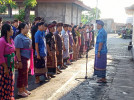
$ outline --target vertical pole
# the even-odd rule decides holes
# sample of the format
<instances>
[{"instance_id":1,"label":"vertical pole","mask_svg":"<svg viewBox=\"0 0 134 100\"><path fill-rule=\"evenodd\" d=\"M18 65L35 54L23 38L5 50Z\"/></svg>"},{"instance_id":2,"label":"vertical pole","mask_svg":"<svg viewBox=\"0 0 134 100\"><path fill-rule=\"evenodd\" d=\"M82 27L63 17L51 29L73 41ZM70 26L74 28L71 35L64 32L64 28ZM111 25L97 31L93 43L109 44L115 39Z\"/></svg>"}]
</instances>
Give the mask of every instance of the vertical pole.
<instances>
[{"instance_id":1,"label":"vertical pole","mask_svg":"<svg viewBox=\"0 0 134 100\"><path fill-rule=\"evenodd\" d=\"M96 21L98 18L98 0L96 0Z\"/></svg>"},{"instance_id":2,"label":"vertical pole","mask_svg":"<svg viewBox=\"0 0 134 100\"><path fill-rule=\"evenodd\" d=\"M96 14L95 27L95 33L97 33L97 26L96 21L98 18L98 0L96 0Z\"/></svg>"},{"instance_id":3,"label":"vertical pole","mask_svg":"<svg viewBox=\"0 0 134 100\"><path fill-rule=\"evenodd\" d=\"M133 48L132 49L133 59L134 61L134 11L133 14L133 27L132 40L132 44Z\"/></svg>"},{"instance_id":4,"label":"vertical pole","mask_svg":"<svg viewBox=\"0 0 134 100\"><path fill-rule=\"evenodd\" d=\"M86 52L86 72L85 79L87 79L87 72L88 60L88 49Z\"/></svg>"},{"instance_id":5,"label":"vertical pole","mask_svg":"<svg viewBox=\"0 0 134 100\"><path fill-rule=\"evenodd\" d=\"M133 46L134 44L134 11L133 13L133 29L132 38Z\"/></svg>"}]
</instances>

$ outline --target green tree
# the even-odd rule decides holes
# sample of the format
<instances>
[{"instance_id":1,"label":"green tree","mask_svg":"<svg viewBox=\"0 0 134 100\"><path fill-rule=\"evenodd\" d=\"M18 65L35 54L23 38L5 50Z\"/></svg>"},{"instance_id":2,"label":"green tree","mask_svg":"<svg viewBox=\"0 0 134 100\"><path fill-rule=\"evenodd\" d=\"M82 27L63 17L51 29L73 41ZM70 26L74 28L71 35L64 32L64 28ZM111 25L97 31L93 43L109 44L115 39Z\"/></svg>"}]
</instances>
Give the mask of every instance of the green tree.
<instances>
[{"instance_id":1,"label":"green tree","mask_svg":"<svg viewBox=\"0 0 134 100\"><path fill-rule=\"evenodd\" d=\"M0 0L0 13L5 13L6 12L6 8L9 6L12 8L16 8L16 2L11 0Z\"/></svg>"},{"instance_id":2,"label":"green tree","mask_svg":"<svg viewBox=\"0 0 134 100\"><path fill-rule=\"evenodd\" d=\"M24 9L20 9L19 12L19 14L15 15L14 16L15 19L17 19L22 22L25 22L24 18L25 16L25 10ZM30 22L32 23L34 20L35 16L34 15L30 15Z\"/></svg>"},{"instance_id":3,"label":"green tree","mask_svg":"<svg viewBox=\"0 0 134 100\"><path fill-rule=\"evenodd\" d=\"M25 9L25 14L24 19L26 22L30 22L30 9L36 6L37 5L37 1L35 0L26 0L24 1Z\"/></svg>"},{"instance_id":4,"label":"green tree","mask_svg":"<svg viewBox=\"0 0 134 100\"><path fill-rule=\"evenodd\" d=\"M24 9L20 9L19 12L20 13L13 16L14 18L20 20L18 21L24 22L24 19L25 13Z\"/></svg>"},{"instance_id":5,"label":"green tree","mask_svg":"<svg viewBox=\"0 0 134 100\"><path fill-rule=\"evenodd\" d=\"M101 12L100 9L97 8L96 10L96 8L93 8L93 9L87 12L86 12L83 14L82 15L81 19L82 23L84 23L85 24L90 22L96 20L96 12L97 10L98 9L98 20L100 17Z\"/></svg>"}]
</instances>

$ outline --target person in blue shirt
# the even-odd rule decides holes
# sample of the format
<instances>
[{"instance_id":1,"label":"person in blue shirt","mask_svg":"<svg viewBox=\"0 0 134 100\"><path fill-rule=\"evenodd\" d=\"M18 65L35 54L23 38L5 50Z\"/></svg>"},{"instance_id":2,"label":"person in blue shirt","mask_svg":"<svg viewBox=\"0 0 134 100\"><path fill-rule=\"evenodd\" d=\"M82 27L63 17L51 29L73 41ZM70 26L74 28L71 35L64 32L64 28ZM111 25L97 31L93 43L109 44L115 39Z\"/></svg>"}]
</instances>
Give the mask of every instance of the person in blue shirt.
<instances>
[{"instance_id":1,"label":"person in blue shirt","mask_svg":"<svg viewBox=\"0 0 134 100\"><path fill-rule=\"evenodd\" d=\"M12 38L14 39L16 36L18 31L19 21L18 20L14 20L12 26L13 30L13 34Z\"/></svg>"},{"instance_id":2,"label":"person in blue shirt","mask_svg":"<svg viewBox=\"0 0 134 100\"><path fill-rule=\"evenodd\" d=\"M41 17L36 17L34 20L34 22L31 28L31 32L32 40L32 46L35 54L35 37L34 37L36 32L38 31L38 26L37 25L40 21L41 23Z\"/></svg>"},{"instance_id":3,"label":"person in blue shirt","mask_svg":"<svg viewBox=\"0 0 134 100\"><path fill-rule=\"evenodd\" d=\"M38 26L38 31L36 32L34 38L35 36L35 75L36 78L35 83L39 83L40 81L40 76L43 75L44 75L45 78L48 78L47 73L47 65L46 67L47 59L47 51L46 42L44 28L44 22L40 22L36 25ZM36 63L37 62L39 61L40 63L43 62L44 62L44 65L42 67L37 64Z\"/></svg>"},{"instance_id":4,"label":"person in blue shirt","mask_svg":"<svg viewBox=\"0 0 134 100\"><path fill-rule=\"evenodd\" d=\"M100 20L98 20L96 21L97 25L97 29L99 30L98 33L96 40L95 53L95 58L94 71L94 75L98 75L96 76L101 79L98 80L98 82L102 82L105 83L106 81L106 72L107 58L107 32L104 30L103 25L104 27L104 22Z\"/></svg>"}]
</instances>

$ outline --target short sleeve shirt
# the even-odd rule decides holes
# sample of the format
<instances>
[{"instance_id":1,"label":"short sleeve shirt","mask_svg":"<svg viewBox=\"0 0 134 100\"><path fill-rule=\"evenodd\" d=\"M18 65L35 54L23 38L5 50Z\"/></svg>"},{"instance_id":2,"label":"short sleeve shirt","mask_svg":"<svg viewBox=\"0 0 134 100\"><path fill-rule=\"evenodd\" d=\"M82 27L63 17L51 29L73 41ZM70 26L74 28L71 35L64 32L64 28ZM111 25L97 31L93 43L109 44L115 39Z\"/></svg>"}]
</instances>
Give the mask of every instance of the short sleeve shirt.
<instances>
[{"instance_id":1,"label":"short sleeve shirt","mask_svg":"<svg viewBox=\"0 0 134 100\"><path fill-rule=\"evenodd\" d=\"M98 54L99 44L99 43L103 43L102 49L101 49L100 53L103 54L107 54L107 32L103 29L105 28L103 28L99 30L98 33L96 41L95 52L95 54Z\"/></svg>"},{"instance_id":2,"label":"short sleeve shirt","mask_svg":"<svg viewBox=\"0 0 134 100\"><path fill-rule=\"evenodd\" d=\"M20 34L16 36L14 41L15 45L16 48L20 48L20 50L21 56L25 57L29 59L31 56L31 51L29 50L23 50L26 49L30 49L32 46L32 40L24 35L22 34Z\"/></svg>"},{"instance_id":3,"label":"short sleeve shirt","mask_svg":"<svg viewBox=\"0 0 134 100\"><path fill-rule=\"evenodd\" d=\"M43 57L47 56L47 50L46 45L45 32L42 32L38 30L35 34L34 38L35 36L35 43L38 43L39 51L40 56ZM37 55L37 52L35 52L35 55Z\"/></svg>"}]
</instances>

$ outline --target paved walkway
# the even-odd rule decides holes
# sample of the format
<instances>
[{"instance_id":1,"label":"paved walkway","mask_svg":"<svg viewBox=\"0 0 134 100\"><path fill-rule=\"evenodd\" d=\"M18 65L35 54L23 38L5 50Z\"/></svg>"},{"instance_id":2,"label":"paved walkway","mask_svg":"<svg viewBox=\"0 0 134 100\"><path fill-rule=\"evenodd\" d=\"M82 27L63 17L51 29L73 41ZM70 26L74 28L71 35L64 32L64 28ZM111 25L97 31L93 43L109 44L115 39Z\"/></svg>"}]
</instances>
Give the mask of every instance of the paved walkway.
<instances>
[{"instance_id":1,"label":"paved walkway","mask_svg":"<svg viewBox=\"0 0 134 100\"><path fill-rule=\"evenodd\" d=\"M96 83L96 80L86 79L88 80L82 79L85 77L85 73L86 59L84 58L73 63L73 65L69 66L68 69L64 70L62 74L58 75L53 79L49 82L43 82L40 84L34 84L34 77L29 77L29 89L31 90L32 94L27 98L23 98L20 100L134 100L134 61L132 61L131 53L127 49L127 45L129 44L130 40L125 40L118 37L118 35L114 34L109 34L108 37L108 50L109 48L108 55L107 75L108 83L106 84L100 84ZM88 68L88 75L89 79L91 77L93 73L94 57L94 50L89 51Z\"/></svg>"},{"instance_id":2,"label":"paved walkway","mask_svg":"<svg viewBox=\"0 0 134 100\"><path fill-rule=\"evenodd\" d=\"M61 96L60 100L134 100L134 61L132 61L131 51L130 53L127 49L127 46L130 40L125 40L120 38L119 39L117 35L109 35L108 38L108 47L109 51L108 56L107 75L108 83L106 84L100 84L96 83L96 80L89 80L91 79L86 80L83 82L78 86L72 90L62 97Z\"/></svg>"}]
</instances>

